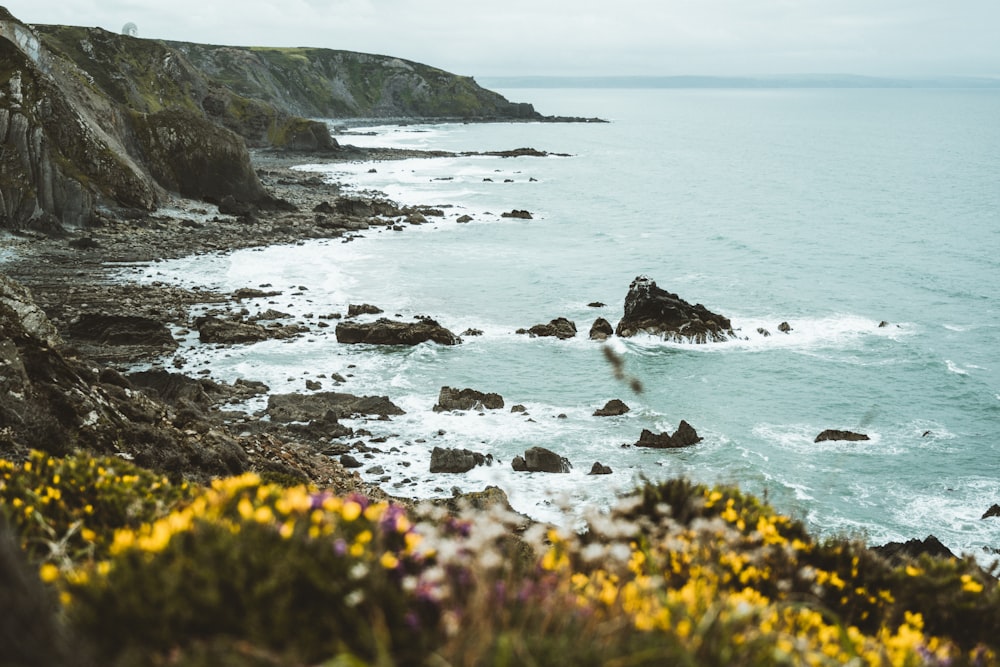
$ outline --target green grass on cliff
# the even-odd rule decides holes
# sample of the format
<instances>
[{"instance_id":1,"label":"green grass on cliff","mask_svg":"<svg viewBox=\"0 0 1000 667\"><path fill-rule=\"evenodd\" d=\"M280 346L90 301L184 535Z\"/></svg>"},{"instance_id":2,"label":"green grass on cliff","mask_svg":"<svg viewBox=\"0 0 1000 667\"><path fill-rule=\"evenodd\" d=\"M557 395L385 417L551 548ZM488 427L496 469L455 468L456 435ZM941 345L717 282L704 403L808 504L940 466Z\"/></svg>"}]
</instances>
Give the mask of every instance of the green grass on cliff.
<instances>
[{"instance_id":1,"label":"green grass on cliff","mask_svg":"<svg viewBox=\"0 0 1000 667\"><path fill-rule=\"evenodd\" d=\"M58 599L69 633L94 664L121 665L795 665L995 665L1000 644L1000 585L972 561L923 559L892 567L856 542L814 539L801 524L733 488L711 488L678 480L640 487L609 512L592 515L580 532L523 523L524 519L497 508L452 514L434 506L411 510L355 495L343 497L306 486L281 487L249 474L200 486L176 485L118 459L81 456L56 459L37 453L21 465L0 461L0 504L42 580Z\"/></svg>"}]
</instances>

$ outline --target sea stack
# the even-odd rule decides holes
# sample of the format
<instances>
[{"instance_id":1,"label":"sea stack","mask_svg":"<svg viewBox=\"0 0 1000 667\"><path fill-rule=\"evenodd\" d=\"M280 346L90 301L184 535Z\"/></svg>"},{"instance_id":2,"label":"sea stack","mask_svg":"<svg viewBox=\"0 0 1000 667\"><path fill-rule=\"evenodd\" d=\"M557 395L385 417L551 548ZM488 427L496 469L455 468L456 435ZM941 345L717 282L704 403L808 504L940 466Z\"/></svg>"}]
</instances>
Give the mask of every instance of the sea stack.
<instances>
[{"instance_id":1,"label":"sea stack","mask_svg":"<svg viewBox=\"0 0 1000 667\"><path fill-rule=\"evenodd\" d=\"M628 338L639 333L659 335L667 340L698 343L721 342L735 337L729 319L710 311L701 304L692 305L675 294L659 288L653 280L645 276L638 276L631 283L625 300L624 315L616 329L616 335Z\"/></svg>"}]
</instances>

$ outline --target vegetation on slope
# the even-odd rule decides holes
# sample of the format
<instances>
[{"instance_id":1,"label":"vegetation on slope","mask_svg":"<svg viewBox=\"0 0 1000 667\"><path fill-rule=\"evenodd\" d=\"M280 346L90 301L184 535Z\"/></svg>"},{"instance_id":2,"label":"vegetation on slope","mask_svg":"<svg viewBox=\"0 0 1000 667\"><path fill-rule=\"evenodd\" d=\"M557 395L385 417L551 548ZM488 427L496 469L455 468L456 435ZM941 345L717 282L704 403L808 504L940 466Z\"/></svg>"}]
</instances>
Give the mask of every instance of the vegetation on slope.
<instances>
[{"instance_id":1,"label":"vegetation on slope","mask_svg":"<svg viewBox=\"0 0 1000 667\"><path fill-rule=\"evenodd\" d=\"M926 557L894 568L857 543L813 539L801 524L732 488L708 488L680 480L642 487L610 512L592 516L580 532L534 525L498 508L455 515L434 507L411 509L358 496L338 497L309 486L281 487L249 474L202 486L175 485L118 459L81 456L56 459L37 452L21 465L0 462L0 503L43 581L56 591L70 632L99 665L392 665L427 664L732 665L791 664L842 665L995 664L1000 642L1000 586L971 560L936 560Z\"/></svg>"}]
</instances>

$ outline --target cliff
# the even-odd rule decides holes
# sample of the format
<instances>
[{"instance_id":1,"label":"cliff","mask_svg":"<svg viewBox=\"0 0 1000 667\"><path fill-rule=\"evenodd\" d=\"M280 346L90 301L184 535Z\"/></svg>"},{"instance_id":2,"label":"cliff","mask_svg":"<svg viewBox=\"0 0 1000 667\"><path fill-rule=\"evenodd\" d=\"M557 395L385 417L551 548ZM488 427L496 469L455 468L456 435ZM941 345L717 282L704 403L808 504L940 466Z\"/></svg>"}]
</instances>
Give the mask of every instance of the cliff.
<instances>
[{"instance_id":1,"label":"cliff","mask_svg":"<svg viewBox=\"0 0 1000 667\"><path fill-rule=\"evenodd\" d=\"M325 123L310 118L407 117L431 119L512 120L541 118L529 104L514 104L468 79L428 66L389 57L323 49L283 49L215 46L141 39L94 28L25 25L0 6L0 230L80 228L92 223L100 210L122 208L154 211L169 192L214 202L229 196L252 205L270 201L250 164L247 147L333 152L339 148Z\"/></svg>"}]
</instances>

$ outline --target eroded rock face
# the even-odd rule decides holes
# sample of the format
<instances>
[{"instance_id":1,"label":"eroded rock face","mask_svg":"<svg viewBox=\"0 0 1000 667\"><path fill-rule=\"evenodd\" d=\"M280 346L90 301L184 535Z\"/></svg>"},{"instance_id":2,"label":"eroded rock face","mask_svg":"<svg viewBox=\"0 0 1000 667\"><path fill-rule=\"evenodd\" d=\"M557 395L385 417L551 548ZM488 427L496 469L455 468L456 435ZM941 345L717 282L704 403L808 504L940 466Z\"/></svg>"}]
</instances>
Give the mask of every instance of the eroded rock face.
<instances>
[{"instance_id":1,"label":"eroded rock face","mask_svg":"<svg viewBox=\"0 0 1000 667\"><path fill-rule=\"evenodd\" d=\"M147 346L170 349L174 349L179 346L167 327L161 322L146 317L130 315L116 315L97 313L84 313L69 327L67 334L72 337L106 345Z\"/></svg>"},{"instance_id":2,"label":"eroded rock face","mask_svg":"<svg viewBox=\"0 0 1000 667\"><path fill-rule=\"evenodd\" d=\"M668 340L699 343L721 342L735 337L729 319L710 311L701 304L691 304L674 294L659 288L654 281L644 276L640 276L631 282L625 301L624 314L616 329L617 336L629 337L641 333L659 335Z\"/></svg>"},{"instance_id":3,"label":"eroded rock face","mask_svg":"<svg viewBox=\"0 0 1000 667\"><path fill-rule=\"evenodd\" d=\"M656 434L647 429L643 429L639 439L633 446L662 449L687 447L696 444L702 440L693 427L683 419L674 434L667 432Z\"/></svg>"},{"instance_id":4,"label":"eroded rock face","mask_svg":"<svg viewBox=\"0 0 1000 667\"><path fill-rule=\"evenodd\" d=\"M492 409L502 409L504 405L504 400L499 394L482 392L468 388L459 390L446 386L441 388L438 400L433 408L434 412Z\"/></svg>"},{"instance_id":5,"label":"eroded rock face","mask_svg":"<svg viewBox=\"0 0 1000 667\"><path fill-rule=\"evenodd\" d=\"M462 339L432 319L422 319L413 323L408 323L382 318L372 323L344 322L338 323L335 331L338 342L348 344L356 344L361 343L383 345L415 345L429 341L444 345L458 345Z\"/></svg>"}]
</instances>

